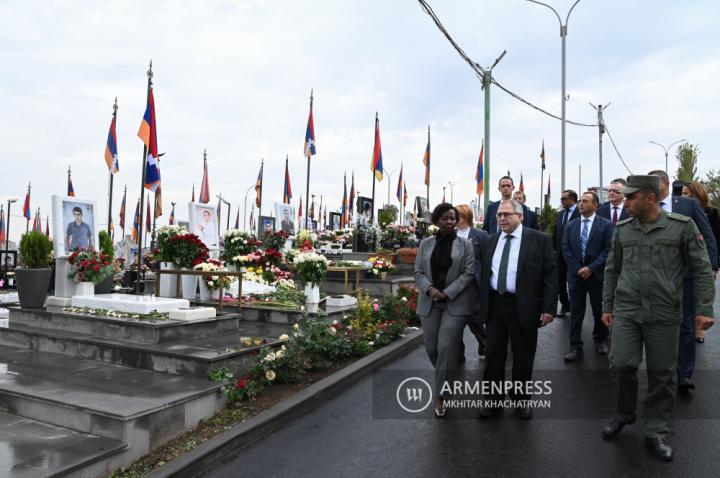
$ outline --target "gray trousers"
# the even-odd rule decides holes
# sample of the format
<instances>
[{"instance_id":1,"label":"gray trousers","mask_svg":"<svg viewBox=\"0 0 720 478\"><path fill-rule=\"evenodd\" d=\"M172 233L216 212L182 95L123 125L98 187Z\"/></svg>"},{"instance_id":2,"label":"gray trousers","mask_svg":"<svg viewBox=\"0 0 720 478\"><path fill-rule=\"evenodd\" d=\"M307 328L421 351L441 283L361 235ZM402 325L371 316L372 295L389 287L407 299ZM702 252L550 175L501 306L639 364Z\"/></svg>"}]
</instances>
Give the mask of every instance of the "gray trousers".
<instances>
[{"instance_id":1,"label":"gray trousers","mask_svg":"<svg viewBox=\"0 0 720 478\"><path fill-rule=\"evenodd\" d=\"M467 322L467 316L452 316L446 309L446 305L437 303L432 305L429 315L420 317L423 332L426 351L432 363L435 367L435 397L443 396L441 391L445 382L450 382L454 380L457 366L460 340Z\"/></svg>"}]
</instances>

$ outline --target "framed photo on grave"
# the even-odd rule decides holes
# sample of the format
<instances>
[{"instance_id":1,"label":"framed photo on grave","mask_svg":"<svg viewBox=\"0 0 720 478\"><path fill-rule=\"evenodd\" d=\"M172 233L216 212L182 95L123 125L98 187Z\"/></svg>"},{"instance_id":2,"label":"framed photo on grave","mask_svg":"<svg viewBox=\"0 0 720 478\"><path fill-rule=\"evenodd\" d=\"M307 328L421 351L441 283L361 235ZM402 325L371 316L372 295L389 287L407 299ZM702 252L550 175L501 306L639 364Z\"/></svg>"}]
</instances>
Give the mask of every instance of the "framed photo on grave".
<instances>
[{"instance_id":1,"label":"framed photo on grave","mask_svg":"<svg viewBox=\"0 0 720 478\"><path fill-rule=\"evenodd\" d=\"M358 224L369 224L371 218L372 212L373 202L371 198L363 197L358 197L357 204L357 208Z\"/></svg>"},{"instance_id":2,"label":"framed photo on grave","mask_svg":"<svg viewBox=\"0 0 720 478\"><path fill-rule=\"evenodd\" d=\"M87 249L91 248L98 249L99 245L97 221L98 213L95 201L75 197L54 195L51 197L52 205L53 229L53 246L55 257L67 257L76 249Z\"/></svg>"},{"instance_id":3,"label":"framed photo on grave","mask_svg":"<svg viewBox=\"0 0 720 478\"><path fill-rule=\"evenodd\" d=\"M428 206L427 199L423 197L417 196L415 200L417 212L417 219L418 221L422 220L424 222L430 222L430 212Z\"/></svg>"},{"instance_id":4,"label":"framed photo on grave","mask_svg":"<svg viewBox=\"0 0 720 478\"><path fill-rule=\"evenodd\" d=\"M217 210L215 206L208 204L190 202L189 204L189 229L190 233L197 235L209 250L216 251L220 249L219 228L217 217Z\"/></svg>"},{"instance_id":5,"label":"framed photo on grave","mask_svg":"<svg viewBox=\"0 0 720 478\"><path fill-rule=\"evenodd\" d=\"M280 223L280 230L281 230L291 236L295 236L295 208L289 204L279 203L275 203L275 214Z\"/></svg>"},{"instance_id":6,"label":"framed photo on grave","mask_svg":"<svg viewBox=\"0 0 720 478\"><path fill-rule=\"evenodd\" d=\"M258 227L258 233L257 238L259 241L263 241L266 233L270 233L275 231L275 218L270 216L259 216Z\"/></svg>"}]
</instances>

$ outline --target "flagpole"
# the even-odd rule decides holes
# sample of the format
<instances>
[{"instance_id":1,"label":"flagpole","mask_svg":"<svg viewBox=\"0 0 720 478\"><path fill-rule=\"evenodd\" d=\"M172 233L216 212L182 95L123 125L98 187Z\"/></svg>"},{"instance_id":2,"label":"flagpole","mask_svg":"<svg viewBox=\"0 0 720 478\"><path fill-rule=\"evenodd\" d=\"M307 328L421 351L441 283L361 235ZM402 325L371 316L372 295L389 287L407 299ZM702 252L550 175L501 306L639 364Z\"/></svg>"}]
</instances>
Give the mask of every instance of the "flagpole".
<instances>
[{"instance_id":1,"label":"flagpole","mask_svg":"<svg viewBox=\"0 0 720 478\"><path fill-rule=\"evenodd\" d=\"M123 231L122 238L123 240L125 237L125 217L123 217L123 221L122 230ZM126 200L127 185L125 185L124 190L123 203L126 204L125 200ZM127 210L123 211L123 215L126 216L126 211Z\"/></svg>"},{"instance_id":2,"label":"flagpole","mask_svg":"<svg viewBox=\"0 0 720 478\"><path fill-rule=\"evenodd\" d=\"M112 222L112 209L113 191L113 187L114 175L111 167L109 173L109 189L108 212L108 231ZM113 108L113 122L115 122L118 108L117 99L116 96ZM123 234L124 237L124 231Z\"/></svg>"},{"instance_id":3,"label":"flagpole","mask_svg":"<svg viewBox=\"0 0 720 478\"><path fill-rule=\"evenodd\" d=\"M260 199L258 207L258 221L262 213L263 190L264 174L264 158L261 159L260 184L260 192L259 190Z\"/></svg>"},{"instance_id":4,"label":"flagpole","mask_svg":"<svg viewBox=\"0 0 720 478\"><path fill-rule=\"evenodd\" d=\"M140 274L142 262L143 230L143 220L142 216L144 212L144 196L143 192L145 187L146 175L146 167L148 146L143 142L142 172L141 177L140 212L140 219L138 222L138 243L137 266L137 277L134 290L136 295L139 293L140 279ZM149 101L153 75L152 68L152 59L149 64L149 69L147 72L147 93L146 106Z\"/></svg>"},{"instance_id":5,"label":"flagpole","mask_svg":"<svg viewBox=\"0 0 720 478\"><path fill-rule=\"evenodd\" d=\"M379 120L378 113L376 110L376 116L373 145L374 143L373 154L373 168L372 173L373 177L372 196L372 203L370 221L371 226L374 222L375 202L376 174L375 155L376 142L378 131L378 126Z\"/></svg>"},{"instance_id":6,"label":"flagpole","mask_svg":"<svg viewBox=\"0 0 720 478\"><path fill-rule=\"evenodd\" d=\"M310 196L309 189L310 178L311 156L310 151L306 151L307 159L307 166L306 189L306 193L305 216L305 229L309 229L308 225L309 215L308 217L309 209L309 202L308 200ZM311 89L310 102L310 114L312 114L313 102L313 89ZM308 149L306 146L306 150Z\"/></svg>"},{"instance_id":7,"label":"flagpole","mask_svg":"<svg viewBox=\"0 0 720 478\"><path fill-rule=\"evenodd\" d=\"M158 189L157 188L154 195L153 216L152 226L151 241L151 252L155 247L155 239L156 223L157 213L158 199L157 194L159 189L161 192L161 186L158 186ZM149 196L148 199L149 202Z\"/></svg>"},{"instance_id":8,"label":"flagpole","mask_svg":"<svg viewBox=\"0 0 720 478\"><path fill-rule=\"evenodd\" d=\"M541 173L540 190L541 196L540 207L541 213L544 208L543 196L544 180L545 161L544 146L544 138L543 140L541 152Z\"/></svg>"},{"instance_id":9,"label":"flagpole","mask_svg":"<svg viewBox=\"0 0 720 478\"><path fill-rule=\"evenodd\" d=\"M428 156L427 172L426 195L426 200L428 208L431 208L429 196L431 194L429 193L430 187L430 178L431 168L430 170L431 162L431 153L429 153ZM430 144L430 125L428 125L428 147Z\"/></svg>"}]
</instances>

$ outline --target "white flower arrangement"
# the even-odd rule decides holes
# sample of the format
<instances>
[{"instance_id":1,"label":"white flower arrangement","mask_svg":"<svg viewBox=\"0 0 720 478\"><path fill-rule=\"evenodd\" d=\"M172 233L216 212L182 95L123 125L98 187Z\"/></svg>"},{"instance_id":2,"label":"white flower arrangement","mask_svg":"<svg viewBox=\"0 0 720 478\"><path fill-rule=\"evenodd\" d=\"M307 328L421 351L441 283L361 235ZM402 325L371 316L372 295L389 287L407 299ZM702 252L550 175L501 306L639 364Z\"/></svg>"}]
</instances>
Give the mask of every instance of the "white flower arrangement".
<instances>
[{"instance_id":1,"label":"white flower arrangement","mask_svg":"<svg viewBox=\"0 0 720 478\"><path fill-rule=\"evenodd\" d=\"M279 340L284 342L285 341L289 340L289 336L286 334L281 334L278 339Z\"/></svg>"},{"instance_id":2,"label":"white flower arrangement","mask_svg":"<svg viewBox=\"0 0 720 478\"><path fill-rule=\"evenodd\" d=\"M273 381L276 377L276 373L272 370L268 370L265 374L265 378L269 381Z\"/></svg>"},{"instance_id":3,"label":"white flower arrangement","mask_svg":"<svg viewBox=\"0 0 720 478\"><path fill-rule=\"evenodd\" d=\"M219 288L221 285L225 287L237 279L232 276L202 275L203 279L208 287L212 289ZM208 261L198 264L192 268L193 270L207 272L223 272L227 270L224 266L224 263L210 258Z\"/></svg>"}]
</instances>

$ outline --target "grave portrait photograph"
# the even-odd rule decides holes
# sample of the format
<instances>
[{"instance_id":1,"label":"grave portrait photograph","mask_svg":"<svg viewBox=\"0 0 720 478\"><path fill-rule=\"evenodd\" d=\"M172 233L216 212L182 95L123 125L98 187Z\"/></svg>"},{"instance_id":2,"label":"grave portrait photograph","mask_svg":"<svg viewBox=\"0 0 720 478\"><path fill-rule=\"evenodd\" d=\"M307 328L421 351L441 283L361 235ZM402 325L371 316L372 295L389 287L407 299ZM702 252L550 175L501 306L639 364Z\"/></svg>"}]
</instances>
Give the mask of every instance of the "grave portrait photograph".
<instances>
[{"instance_id":1,"label":"grave portrait photograph","mask_svg":"<svg viewBox=\"0 0 720 478\"><path fill-rule=\"evenodd\" d=\"M358 222L361 224L369 224L371 219L372 213L373 202L371 198L363 197L358 197L357 205L358 217Z\"/></svg>"},{"instance_id":2,"label":"grave portrait photograph","mask_svg":"<svg viewBox=\"0 0 720 478\"><path fill-rule=\"evenodd\" d=\"M96 220L96 202L73 197L52 195L53 222L54 252L56 257L66 257L75 250L85 250L98 247L98 230Z\"/></svg>"},{"instance_id":3,"label":"grave portrait photograph","mask_svg":"<svg viewBox=\"0 0 720 478\"><path fill-rule=\"evenodd\" d=\"M258 224L258 234L257 238L261 241L264 240L265 234L275 232L275 218L268 216L260 216Z\"/></svg>"},{"instance_id":4,"label":"grave portrait photograph","mask_svg":"<svg viewBox=\"0 0 720 478\"><path fill-rule=\"evenodd\" d=\"M275 203L275 211L276 217L280 222L280 230L281 230L289 235L295 235L295 224L294 220L295 216L295 208L289 204L279 203Z\"/></svg>"},{"instance_id":5,"label":"grave portrait photograph","mask_svg":"<svg viewBox=\"0 0 720 478\"><path fill-rule=\"evenodd\" d=\"M340 230L341 215L340 213L332 212L330 214L329 212L330 220L330 229L333 230Z\"/></svg>"},{"instance_id":6,"label":"grave portrait photograph","mask_svg":"<svg viewBox=\"0 0 720 478\"><path fill-rule=\"evenodd\" d=\"M210 205L198 203L189 203L190 232L196 234L209 250L219 250L219 236L217 216L217 211L215 207Z\"/></svg>"},{"instance_id":7,"label":"grave portrait photograph","mask_svg":"<svg viewBox=\"0 0 720 478\"><path fill-rule=\"evenodd\" d=\"M417 217L418 220L425 219L428 223L430 220L430 213L428 207L427 199L423 197L417 196L415 200L416 201Z\"/></svg>"}]
</instances>

